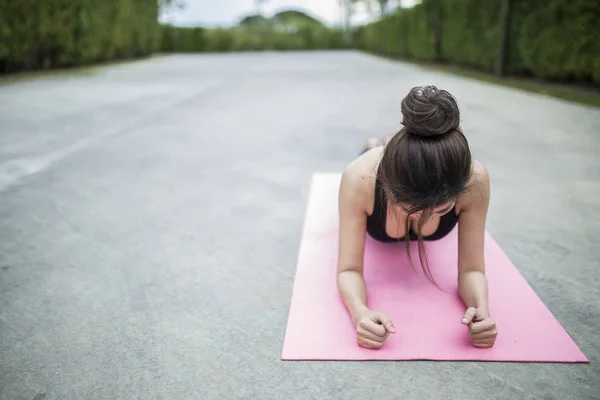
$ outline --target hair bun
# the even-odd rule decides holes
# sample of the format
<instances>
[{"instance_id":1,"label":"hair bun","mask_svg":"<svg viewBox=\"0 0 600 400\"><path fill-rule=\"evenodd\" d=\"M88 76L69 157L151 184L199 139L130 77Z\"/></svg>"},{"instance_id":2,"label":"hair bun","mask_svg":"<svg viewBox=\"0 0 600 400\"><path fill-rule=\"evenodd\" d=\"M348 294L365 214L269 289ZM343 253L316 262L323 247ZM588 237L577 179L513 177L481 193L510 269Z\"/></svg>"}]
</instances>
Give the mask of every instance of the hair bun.
<instances>
[{"instance_id":1,"label":"hair bun","mask_svg":"<svg viewBox=\"0 0 600 400\"><path fill-rule=\"evenodd\" d=\"M401 109L403 117L402 123L408 132L419 136L430 137L442 135L451 131L457 130L460 124L460 112L455 98L448 92L444 90L440 90L434 86L419 86L411 89L408 95L402 100Z\"/></svg>"}]
</instances>

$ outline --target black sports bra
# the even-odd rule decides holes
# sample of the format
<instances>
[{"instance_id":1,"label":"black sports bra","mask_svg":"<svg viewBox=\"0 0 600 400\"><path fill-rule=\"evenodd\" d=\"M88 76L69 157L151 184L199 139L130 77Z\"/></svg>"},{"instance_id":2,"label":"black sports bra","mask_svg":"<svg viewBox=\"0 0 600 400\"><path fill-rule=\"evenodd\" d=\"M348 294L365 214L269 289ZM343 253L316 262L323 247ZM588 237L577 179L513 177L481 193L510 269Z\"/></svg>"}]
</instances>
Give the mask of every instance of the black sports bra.
<instances>
[{"instance_id":1,"label":"black sports bra","mask_svg":"<svg viewBox=\"0 0 600 400\"><path fill-rule=\"evenodd\" d=\"M379 178L377 175L375 190L373 214L367 216L367 233L374 239L383 242L393 242L404 241L405 237L397 238L389 237L386 231L387 205L387 200L385 194L382 189ZM424 236L423 240L433 241L443 238L453 230L458 222L458 215L456 215L456 204L450 211L440 217L438 229L432 234L428 236ZM409 237L411 241L418 239L416 233L410 230Z\"/></svg>"}]
</instances>

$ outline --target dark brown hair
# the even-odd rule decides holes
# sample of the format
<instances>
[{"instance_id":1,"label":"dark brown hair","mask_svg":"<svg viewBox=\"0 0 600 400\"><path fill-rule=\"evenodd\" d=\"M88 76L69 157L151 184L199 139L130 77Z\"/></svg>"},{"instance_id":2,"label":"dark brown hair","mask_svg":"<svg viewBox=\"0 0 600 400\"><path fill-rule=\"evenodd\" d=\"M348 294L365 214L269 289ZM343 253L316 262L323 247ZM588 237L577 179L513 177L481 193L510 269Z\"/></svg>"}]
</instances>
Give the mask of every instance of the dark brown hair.
<instances>
[{"instance_id":1,"label":"dark brown hair","mask_svg":"<svg viewBox=\"0 0 600 400\"><path fill-rule=\"evenodd\" d=\"M435 284L428 265L421 230L432 214L434 208L456 200L466 189L471 176L471 155L469 145L460 127L460 112L455 98L448 92L432 86L413 87L401 103L403 119L403 127L389 142L385 148L379 167L379 177L384 195L382 199L387 199L393 204L403 204L409 207L407 211L405 240L409 260L414 269L410 255L409 232L409 219L412 214L422 211L417 226L419 256L424 272L429 280Z\"/></svg>"}]
</instances>

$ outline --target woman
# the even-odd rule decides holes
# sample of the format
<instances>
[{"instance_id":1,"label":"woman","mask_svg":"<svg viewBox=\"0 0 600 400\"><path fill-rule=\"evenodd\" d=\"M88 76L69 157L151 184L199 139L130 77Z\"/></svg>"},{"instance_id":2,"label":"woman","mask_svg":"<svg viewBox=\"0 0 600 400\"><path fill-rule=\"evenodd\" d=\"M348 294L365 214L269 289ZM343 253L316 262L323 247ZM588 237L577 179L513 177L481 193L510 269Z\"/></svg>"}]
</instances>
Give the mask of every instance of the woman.
<instances>
[{"instance_id":1,"label":"woman","mask_svg":"<svg viewBox=\"0 0 600 400\"><path fill-rule=\"evenodd\" d=\"M497 333L495 323L488 311L488 290L484 267L484 237L490 190L487 171L482 164L472 159L467 141L460 127L460 113L456 102L451 94L434 86L414 87L402 102L403 128L383 145L369 140L365 146L365 151L344 170L340 186L339 203L340 221L338 269L338 290L356 328L356 338L360 346L373 349L381 348L388 336L397 332L392 322L382 311L369 309L366 303L366 290L363 275L363 259L366 233L378 241L391 242L404 241L410 258L408 242L415 239L419 242L419 256L426 276L433 281L424 252L423 241L441 239L459 225L458 248L458 288L466 310L461 322L468 328L468 335L472 346L486 348L494 345Z\"/></svg>"}]
</instances>

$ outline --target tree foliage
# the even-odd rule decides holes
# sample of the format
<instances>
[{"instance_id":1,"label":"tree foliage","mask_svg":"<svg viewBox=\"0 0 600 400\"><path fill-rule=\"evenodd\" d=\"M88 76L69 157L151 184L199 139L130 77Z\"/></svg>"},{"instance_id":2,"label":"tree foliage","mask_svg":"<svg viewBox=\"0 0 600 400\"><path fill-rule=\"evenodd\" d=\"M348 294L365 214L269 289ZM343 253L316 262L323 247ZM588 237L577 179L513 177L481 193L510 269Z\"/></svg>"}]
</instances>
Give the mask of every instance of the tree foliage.
<instances>
[{"instance_id":1,"label":"tree foliage","mask_svg":"<svg viewBox=\"0 0 600 400\"><path fill-rule=\"evenodd\" d=\"M364 50L417 59L442 61L492 72L499 53L501 0L425 0L412 8L404 8L375 22L359 28L354 35L355 45ZM600 1L594 0L513 0L509 9L506 69L510 74L525 74L556 80L600 83Z\"/></svg>"},{"instance_id":2,"label":"tree foliage","mask_svg":"<svg viewBox=\"0 0 600 400\"><path fill-rule=\"evenodd\" d=\"M254 30L243 27L211 29L164 26L160 49L164 52L220 52L243 51L282 50L300 50L341 49L347 47L343 38L343 32L324 28L301 27L297 30L292 32L271 29L265 30Z\"/></svg>"},{"instance_id":3,"label":"tree foliage","mask_svg":"<svg viewBox=\"0 0 600 400\"><path fill-rule=\"evenodd\" d=\"M104 60L130 58L151 54L158 46L159 32L158 18L159 6L158 0L46 0L42 1L24 0L0 0L0 72L7 72L31 69L41 69L86 64Z\"/></svg>"},{"instance_id":4,"label":"tree foliage","mask_svg":"<svg viewBox=\"0 0 600 400\"><path fill-rule=\"evenodd\" d=\"M241 19L238 25L241 26L245 26L249 27L251 26L255 26L259 24L267 24L269 20L269 19L261 15L257 14L253 14L245 16Z\"/></svg>"},{"instance_id":5,"label":"tree foliage","mask_svg":"<svg viewBox=\"0 0 600 400\"><path fill-rule=\"evenodd\" d=\"M286 10L278 13L274 15L271 19L276 23L285 24L308 25L323 27L325 27L322 21L319 20L301 11L295 10Z\"/></svg>"},{"instance_id":6,"label":"tree foliage","mask_svg":"<svg viewBox=\"0 0 600 400\"><path fill-rule=\"evenodd\" d=\"M167 26L163 26L163 33L160 47L162 51L172 52L229 51L289 50L341 49L346 47L343 36L343 32L329 28L320 21L298 10L286 10L276 14L270 19L258 14L252 14L242 18L237 27L226 29L214 29L186 28Z\"/></svg>"}]
</instances>

